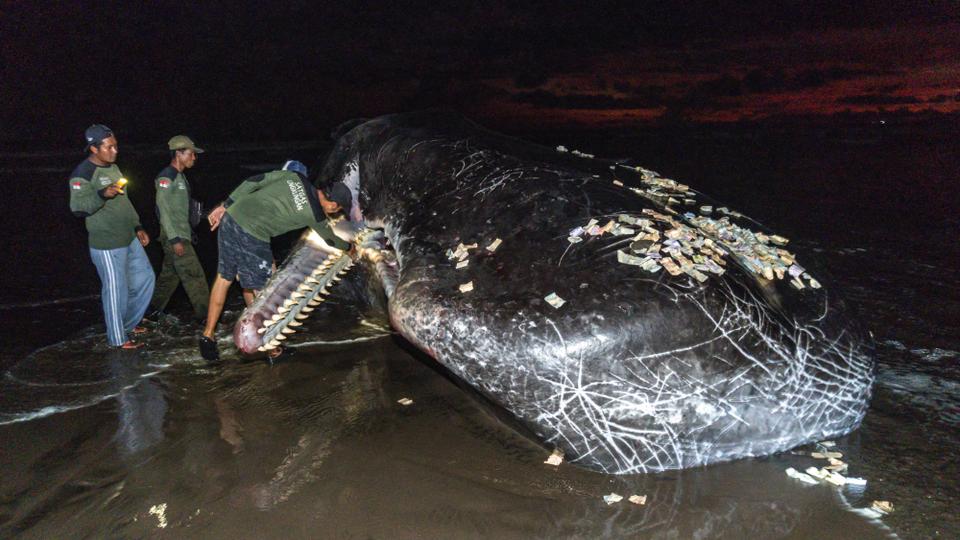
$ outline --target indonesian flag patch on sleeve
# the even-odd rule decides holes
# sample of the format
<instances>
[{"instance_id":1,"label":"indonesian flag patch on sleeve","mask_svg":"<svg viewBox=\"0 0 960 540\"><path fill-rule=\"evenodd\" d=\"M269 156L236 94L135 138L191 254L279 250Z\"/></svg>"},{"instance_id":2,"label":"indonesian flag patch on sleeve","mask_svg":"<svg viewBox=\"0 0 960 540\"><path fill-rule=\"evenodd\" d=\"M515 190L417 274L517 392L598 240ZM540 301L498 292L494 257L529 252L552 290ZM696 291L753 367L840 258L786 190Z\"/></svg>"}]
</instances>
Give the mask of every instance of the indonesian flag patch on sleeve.
<instances>
[{"instance_id":1,"label":"indonesian flag patch on sleeve","mask_svg":"<svg viewBox=\"0 0 960 540\"><path fill-rule=\"evenodd\" d=\"M78 180L74 180L76 181L71 182L71 189L76 190L80 190L82 186L82 182Z\"/></svg>"},{"instance_id":2,"label":"indonesian flag patch on sleeve","mask_svg":"<svg viewBox=\"0 0 960 540\"><path fill-rule=\"evenodd\" d=\"M166 179L160 179L159 182L159 187L165 189L169 188L170 184L170 180Z\"/></svg>"}]
</instances>

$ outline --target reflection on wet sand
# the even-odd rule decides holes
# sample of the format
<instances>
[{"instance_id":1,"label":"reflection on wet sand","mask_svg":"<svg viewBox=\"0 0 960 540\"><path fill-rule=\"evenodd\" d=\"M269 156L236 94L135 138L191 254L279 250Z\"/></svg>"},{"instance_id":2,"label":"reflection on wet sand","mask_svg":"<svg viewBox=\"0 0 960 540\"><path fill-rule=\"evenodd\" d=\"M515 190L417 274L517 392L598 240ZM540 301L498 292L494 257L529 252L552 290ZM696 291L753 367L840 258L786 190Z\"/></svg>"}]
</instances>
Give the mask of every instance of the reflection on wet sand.
<instances>
[{"instance_id":1,"label":"reflection on wet sand","mask_svg":"<svg viewBox=\"0 0 960 540\"><path fill-rule=\"evenodd\" d=\"M137 357L129 351L114 349L107 352L109 367L119 391L116 398L118 413L118 427L116 437L121 453L127 456L132 456L158 443L163 440L163 421L168 408L158 381L150 377L142 377L143 373L131 364Z\"/></svg>"},{"instance_id":2,"label":"reflection on wet sand","mask_svg":"<svg viewBox=\"0 0 960 540\"><path fill-rule=\"evenodd\" d=\"M235 412L224 398L220 397L215 397L214 403L220 424L220 429L219 433L220 437L232 447L235 454L241 452L243 448L243 439L241 435L243 429L238 420Z\"/></svg>"}]
</instances>

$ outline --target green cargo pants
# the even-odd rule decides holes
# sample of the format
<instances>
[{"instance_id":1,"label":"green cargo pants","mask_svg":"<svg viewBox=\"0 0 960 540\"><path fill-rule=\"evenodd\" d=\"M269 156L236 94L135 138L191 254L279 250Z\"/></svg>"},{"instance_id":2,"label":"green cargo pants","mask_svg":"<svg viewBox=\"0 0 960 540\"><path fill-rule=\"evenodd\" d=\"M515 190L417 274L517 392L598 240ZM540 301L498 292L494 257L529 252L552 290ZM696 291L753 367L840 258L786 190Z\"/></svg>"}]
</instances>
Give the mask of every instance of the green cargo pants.
<instances>
[{"instance_id":1,"label":"green cargo pants","mask_svg":"<svg viewBox=\"0 0 960 540\"><path fill-rule=\"evenodd\" d=\"M194 312L198 319L206 318L209 301L209 285L194 248L189 242L184 242L185 254L179 257L173 252L173 246L169 243L162 228L159 241L163 248L164 256L161 271L157 278L151 303L151 310L163 311L178 286L181 282L193 307Z\"/></svg>"}]
</instances>

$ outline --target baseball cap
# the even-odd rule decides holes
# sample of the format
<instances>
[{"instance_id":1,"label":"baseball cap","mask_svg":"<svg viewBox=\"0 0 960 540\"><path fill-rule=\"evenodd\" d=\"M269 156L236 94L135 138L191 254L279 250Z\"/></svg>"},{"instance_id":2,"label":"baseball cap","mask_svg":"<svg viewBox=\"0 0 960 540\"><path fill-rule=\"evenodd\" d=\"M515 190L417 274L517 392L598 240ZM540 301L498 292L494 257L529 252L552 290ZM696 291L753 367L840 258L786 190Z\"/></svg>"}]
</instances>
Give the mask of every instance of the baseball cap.
<instances>
[{"instance_id":1,"label":"baseball cap","mask_svg":"<svg viewBox=\"0 0 960 540\"><path fill-rule=\"evenodd\" d=\"M178 135L171 138L168 142L168 149L172 151L175 150L191 149L196 153L204 153L203 149L196 146L192 139L184 135Z\"/></svg>"},{"instance_id":2,"label":"baseball cap","mask_svg":"<svg viewBox=\"0 0 960 540\"><path fill-rule=\"evenodd\" d=\"M107 126L100 124L93 124L86 129L84 134L85 142L84 150L86 150L92 145L97 145L105 139L113 135L112 130Z\"/></svg>"},{"instance_id":3,"label":"baseball cap","mask_svg":"<svg viewBox=\"0 0 960 540\"><path fill-rule=\"evenodd\" d=\"M306 166L301 162L296 160L287 160L282 167L282 170L292 171L300 175L305 178L308 176L308 170Z\"/></svg>"},{"instance_id":4,"label":"baseball cap","mask_svg":"<svg viewBox=\"0 0 960 540\"><path fill-rule=\"evenodd\" d=\"M349 217L352 206L352 194L349 188L342 182L336 182L323 189L324 196L329 200L335 202L340 205L342 212Z\"/></svg>"}]
</instances>

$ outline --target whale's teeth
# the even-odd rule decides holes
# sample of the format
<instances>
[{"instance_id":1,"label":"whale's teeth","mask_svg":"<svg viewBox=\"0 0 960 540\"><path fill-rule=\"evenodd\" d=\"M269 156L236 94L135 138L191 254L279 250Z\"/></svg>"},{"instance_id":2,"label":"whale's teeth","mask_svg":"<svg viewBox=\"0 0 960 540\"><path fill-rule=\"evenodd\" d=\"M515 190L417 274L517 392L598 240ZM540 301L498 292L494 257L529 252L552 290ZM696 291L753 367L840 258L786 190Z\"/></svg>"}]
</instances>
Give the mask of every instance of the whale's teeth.
<instances>
[{"instance_id":1,"label":"whale's teeth","mask_svg":"<svg viewBox=\"0 0 960 540\"><path fill-rule=\"evenodd\" d=\"M314 288L309 285L305 283L303 284L302 284L298 287L298 291L302 291L307 292L311 291Z\"/></svg>"},{"instance_id":2,"label":"whale's teeth","mask_svg":"<svg viewBox=\"0 0 960 540\"><path fill-rule=\"evenodd\" d=\"M297 300L293 298L288 298L283 302L282 307L285 308L289 309L291 306L296 304Z\"/></svg>"},{"instance_id":3,"label":"whale's teeth","mask_svg":"<svg viewBox=\"0 0 960 540\"><path fill-rule=\"evenodd\" d=\"M313 284L320 284L320 281L316 279L311 276L309 276L304 280L308 283Z\"/></svg>"},{"instance_id":4,"label":"whale's teeth","mask_svg":"<svg viewBox=\"0 0 960 540\"><path fill-rule=\"evenodd\" d=\"M280 315L284 315L290 311L290 308L286 306L281 306L278 310L278 314Z\"/></svg>"},{"instance_id":5,"label":"whale's teeth","mask_svg":"<svg viewBox=\"0 0 960 540\"><path fill-rule=\"evenodd\" d=\"M315 308L311 307L308 307L312 304L312 300L311 302L308 302L308 306L306 306L303 308L301 310L302 313L308 313L312 312Z\"/></svg>"},{"instance_id":6,"label":"whale's teeth","mask_svg":"<svg viewBox=\"0 0 960 540\"><path fill-rule=\"evenodd\" d=\"M283 312L281 311L281 312L276 314L271 317L271 320L275 323L283 318Z\"/></svg>"},{"instance_id":7,"label":"whale's teeth","mask_svg":"<svg viewBox=\"0 0 960 540\"><path fill-rule=\"evenodd\" d=\"M295 292L291 294L291 300L293 300L297 301L300 299L304 298L306 295L300 292Z\"/></svg>"},{"instance_id":8,"label":"whale's teeth","mask_svg":"<svg viewBox=\"0 0 960 540\"><path fill-rule=\"evenodd\" d=\"M267 345L267 347L274 348L279 345L280 345L280 342L276 339L272 339Z\"/></svg>"},{"instance_id":9,"label":"whale's teeth","mask_svg":"<svg viewBox=\"0 0 960 540\"><path fill-rule=\"evenodd\" d=\"M278 334L277 334L274 339L280 341L278 340L283 340L287 339L286 335L285 335L282 333Z\"/></svg>"},{"instance_id":10,"label":"whale's teeth","mask_svg":"<svg viewBox=\"0 0 960 540\"><path fill-rule=\"evenodd\" d=\"M315 299L308 302L307 306L314 307L318 306L322 301L321 299L315 298Z\"/></svg>"},{"instance_id":11,"label":"whale's teeth","mask_svg":"<svg viewBox=\"0 0 960 540\"><path fill-rule=\"evenodd\" d=\"M272 319L273 318L263 319L263 328L267 328L275 324L276 324L276 320Z\"/></svg>"},{"instance_id":12,"label":"whale's teeth","mask_svg":"<svg viewBox=\"0 0 960 540\"><path fill-rule=\"evenodd\" d=\"M268 327L264 326L266 327L259 328L257 331L258 334L262 334L266 332L268 329Z\"/></svg>"},{"instance_id":13,"label":"whale's teeth","mask_svg":"<svg viewBox=\"0 0 960 540\"><path fill-rule=\"evenodd\" d=\"M302 326L303 323L298 321L299 320L293 320L288 323L288 327L295 327Z\"/></svg>"},{"instance_id":14,"label":"whale's teeth","mask_svg":"<svg viewBox=\"0 0 960 540\"><path fill-rule=\"evenodd\" d=\"M309 315L301 313L296 315L295 314L295 319L299 320L298 321L307 319L309 316ZM291 325L292 325L294 321L291 321Z\"/></svg>"},{"instance_id":15,"label":"whale's teeth","mask_svg":"<svg viewBox=\"0 0 960 540\"><path fill-rule=\"evenodd\" d=\"M329 291L327 287L326 286L322 288L321 288L319 292L320 294L324 295L329 294Z\"/></svg>"},{"instance_id":16,"label":"whale's teeth","mask_svg":"<svg viewBox=\"0 0 960 540\"><path fill-rule=\"evenodd\" d=\"M263 352L267 350L266 346L259 346L257 349L258 351Z\"/></svg>"},{"instance_id":17,"label":"whale's teeth","mask_svg":"<svg viewBox=\"0 0 960 540\"><path fill-rule=\"evenodd\" d=\"M334 276L333 275L332 280L336 282L341 280L341 277L339 276Z\"/></svg>"},{"instance_id":18,"label":"whale's teeth","mask_svg":"<svg viewBox=\"0 0 960 540\"><path fill-rule=\"evenodd\" d=\"M292 334L296 332L296 330L292 328L287 327L282 329L281 328L281 333L284 334Z\"/></svg>"}]
</instances>

